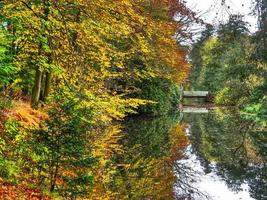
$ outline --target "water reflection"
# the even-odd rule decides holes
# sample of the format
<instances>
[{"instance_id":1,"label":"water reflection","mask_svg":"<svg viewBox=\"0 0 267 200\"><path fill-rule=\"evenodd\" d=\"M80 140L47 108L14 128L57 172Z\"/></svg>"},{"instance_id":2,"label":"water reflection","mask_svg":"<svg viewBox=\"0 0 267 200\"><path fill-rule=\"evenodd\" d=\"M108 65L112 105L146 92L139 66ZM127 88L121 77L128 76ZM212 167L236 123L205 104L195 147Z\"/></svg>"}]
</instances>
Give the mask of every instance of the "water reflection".
<instances>
[{"instance_id":1,"label":"water reflection","mask_svg":"<svg viewBox=\"0 0 267 200\"><path fill-rule=\"evenodd\" d=\"M112 174L112 183L110 187L115 199L152 200L202 200L206 199L223 200L263 200L267 199L267 134L253 122L242 119L238 112L231 110L216 109L207 113L184 113L182 124L180 115L173 115L154 118L134 117L127 120L124 125L124 136L121 142L122 152L114 157L114 161L118 167Z\"/></svg>"},{"instance_id":2,"label":"water reflection","mask_svg":"<svg viewBox=\"0 0 267 200\"><path fill-rule=\"evenodd\" d=\"M196 187L200 192L205 193L213 199L228 199L232 200L239 199L255 199L260 200L267 199L267 136L266 131L257 131L259 130L254 123L242 119L238 113L231 110L222 110L218 109L207 114L184 113L184 122L188 124L188 129L190 140L192 144L187 148L186 154L189 159L184 159L175 163L182 168L191 170L191 176L186 176L182 177L192 186ZM204 199L204 196L194 195L194 191L183 199ZM175 191L184 196L185 190L178 187ZM181 177L179 170L176 174Z\"/></svg>"},{"instance_id":3,"label":"water reflection","mask_svg":"<svg viewBox=\"0 0 267 200\"><path fill-rule=\"evenodd\" d=\"M180 118L179 114L154 118L149 118L139 117L129 118L124 125L124 129L125 134L122 140L123 154L117 156L116 160L123 166L117 174L116 179L117 186L113 189L117 194L116 199L151 200L155 200L159 199L166 200L170 200L174 199L174 193L173 188L176 178L173 168L173 164L176 160L180 160L183 156L183 152L188 145L188 139L184 132L184 128L179 124Z\"/></svg>"}]
</instances>

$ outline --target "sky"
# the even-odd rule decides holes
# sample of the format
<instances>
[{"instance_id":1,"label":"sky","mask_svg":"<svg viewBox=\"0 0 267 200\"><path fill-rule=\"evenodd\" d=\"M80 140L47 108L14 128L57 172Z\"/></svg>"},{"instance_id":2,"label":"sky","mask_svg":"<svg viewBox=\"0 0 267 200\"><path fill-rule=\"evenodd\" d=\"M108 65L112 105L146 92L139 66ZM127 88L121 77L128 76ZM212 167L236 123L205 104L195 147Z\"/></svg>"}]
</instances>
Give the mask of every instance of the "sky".
<instances>
[{"instance_id":1,"label":"sky","mask_svg":"<svg viewBox=\"0 0 267 200\"><path fill-rule=\"evenodd\" d=\"M225 0L225 4L221 4L223 0L186 0L188 6L195 11L202 13L201 18L205 21L209 23L216 24L218 24L220 21L223 22L227 21L229 14L239 14L244 15L244 20L248 22L250 25L250 31L255 33L256 29L257 21L255 17L250 15L252 9L251 8L252 5L251 0Z\"/></svg>"}]
</instances>

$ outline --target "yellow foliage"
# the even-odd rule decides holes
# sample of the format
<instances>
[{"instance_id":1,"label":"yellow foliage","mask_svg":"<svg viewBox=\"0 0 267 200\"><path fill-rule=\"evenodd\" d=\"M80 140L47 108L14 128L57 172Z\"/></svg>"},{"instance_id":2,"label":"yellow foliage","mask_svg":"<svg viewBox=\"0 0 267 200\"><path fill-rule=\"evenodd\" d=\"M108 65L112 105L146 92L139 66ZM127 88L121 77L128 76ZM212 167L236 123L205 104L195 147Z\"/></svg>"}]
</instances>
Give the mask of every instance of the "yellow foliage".
<instances>
[{"instance_id":1,"label":"yellow foliage","mask_svg":"<svg viewBox=\"0 0 267 200\"><path fill-rule=\"evenodd\" d=\"M19 101L15 103L13 108L8 112L7 117L8 118L17 120L23 128L32 129L39 128L41 124L44 120L48 118L48 116L46 113L39 110L34 110L28 103L24 103L24 102Z\"/></svg>"},{"instance_id":2,"label":"yellow foliage","mask_svg":"<svg viewBox=\"0 0 267 200\"><path fill-rule=\"evenodd\" d=\"M93 151L92 153L94 157L98 158L99 162L98 166L93 170L95 173L95 178L94 183L93 192L89 199L95 200L110 199L114 199L115 194L111 191L109 191L108 186L111 181L112 176L116 171L117 166L111 161L112 157L116 154L122 153L122 149L119 143L119 141L122 137L120 133L121 131L119 125L112 125L104 129L96 129L92 139L93 141L93 148L92 146Z\"/></svg>"},{"instance_id":3,"label":"yellow foliage","mask_svg":"<svg viewBox=\"0 0 267 200\"><path fill-rule=\"evenodd\" d=\"M179 124L171 130L170 140L171 146L171 151L170 149L171 155L169 158L172 160L178 160L182 158L183 156L183 152L185 148L189 145L189 140L185 132L186 125L184 124Z\"/></svg>"}]
</instances>

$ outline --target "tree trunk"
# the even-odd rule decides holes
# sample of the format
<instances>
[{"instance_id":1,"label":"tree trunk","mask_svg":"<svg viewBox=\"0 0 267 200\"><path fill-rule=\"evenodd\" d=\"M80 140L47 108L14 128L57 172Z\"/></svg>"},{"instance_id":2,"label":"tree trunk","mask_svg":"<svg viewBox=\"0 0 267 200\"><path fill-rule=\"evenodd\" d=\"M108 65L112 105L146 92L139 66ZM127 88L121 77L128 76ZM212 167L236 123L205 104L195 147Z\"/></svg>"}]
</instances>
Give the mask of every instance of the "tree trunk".
<instances>
[{"instance_id":1,"label":"tree trunk","mask_svg":"<svg viewBox=\"0 0 267 200\"><path fill-rule=\"evenodd\" d=\"M42 77L42 73L39 68L39 66L36 70L35 78L35 82L34 84L32 96L31 103L32 107L34 107L38 106L38 105L40 98L41 89Z\"/></svg>"},{"instance_id":2,"label":"tree trunk","mask_svg":"<svg viewBox=\"0 0 267 200\"><path fill-rule=\"evenodd\" d=\"M46 72L46 76L44 90L44 99L45 101L48 96L50 91L52 77L52 73L50 72Z\"/></svg>"}]
</instances>

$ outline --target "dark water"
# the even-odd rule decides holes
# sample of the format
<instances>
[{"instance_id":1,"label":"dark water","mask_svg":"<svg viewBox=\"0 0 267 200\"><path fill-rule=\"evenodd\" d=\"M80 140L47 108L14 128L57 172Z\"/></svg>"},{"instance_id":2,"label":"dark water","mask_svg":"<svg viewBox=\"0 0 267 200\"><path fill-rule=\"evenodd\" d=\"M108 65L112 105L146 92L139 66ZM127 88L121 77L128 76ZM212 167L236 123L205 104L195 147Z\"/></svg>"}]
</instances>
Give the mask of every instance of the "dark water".
<instances>
[{"instance_id":1,"label":"dark water","mask_svg":"<svg viewBox=\"0 0 267 200\"><path fill-rule=\"evenodd\" d=\"M249 121L244 120L236 111L222 110L218 110L220 109L201 114L197 113L184 113L183 116L177 114L153 118L148 118L140 117L130 118L125 124L125 136L122 141L124 148L124 152L119 159L121 163L127 163L128 169L121 171L121 187L118 188L118 192L121 199L160 199L164 200L173 199L181 200L192 199L200 200L204 199L223 200L267 200L267 135L266 130Z\"/></svg>"}]
</instances>

